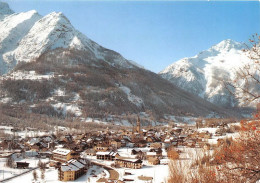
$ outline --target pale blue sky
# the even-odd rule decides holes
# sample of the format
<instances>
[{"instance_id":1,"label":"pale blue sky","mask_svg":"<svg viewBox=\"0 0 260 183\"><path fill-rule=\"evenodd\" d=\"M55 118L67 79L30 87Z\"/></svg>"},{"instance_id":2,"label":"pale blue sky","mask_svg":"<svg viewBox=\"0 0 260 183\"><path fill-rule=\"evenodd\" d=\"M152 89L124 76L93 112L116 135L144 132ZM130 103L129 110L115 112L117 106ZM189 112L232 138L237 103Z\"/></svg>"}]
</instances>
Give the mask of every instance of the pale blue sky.
<instances>
[{"instance_id":1,"label":"pale blue sky","mask_svg":"<svg viewBox=\"0 0 260 183\"><path fill-rule=\"evenodd\" d=\"M28 1L16 0L5 0L15 12L28 11L34 9L38 11L42 16L54 11L62 11L76 28L93 40L103 46L118 52L128 59L133 60L151 71L158 72L175 61L184 57L189 57L194 55L225 39L232 39L236 41L243 42L247 41L253 33L260 33L260 2L212 2L192 1L188 2L172 1L144 1L140 2L136 1L64 1L58 0L48 1L32 0Z\"/></svg>"}]
</instances>

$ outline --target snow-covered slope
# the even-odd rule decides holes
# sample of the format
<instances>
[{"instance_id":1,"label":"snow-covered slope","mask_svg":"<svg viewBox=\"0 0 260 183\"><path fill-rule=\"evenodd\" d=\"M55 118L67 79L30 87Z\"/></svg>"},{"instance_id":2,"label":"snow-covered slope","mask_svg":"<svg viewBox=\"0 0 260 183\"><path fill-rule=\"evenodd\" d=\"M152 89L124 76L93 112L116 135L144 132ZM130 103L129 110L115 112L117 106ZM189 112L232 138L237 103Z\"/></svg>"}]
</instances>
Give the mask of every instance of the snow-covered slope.
<instances>
[{"instance_id":1,"label":"snow-covered slope","mask_svg":"<svg viewBox=\"0 0 260 183\"><path fill-rule=\"evenodd\" d=\"M8 5L2 3L0 10L5 16L0 23L1 30L0 35L0 52L1 56L0 61L0 75L6 74L16 66L20 62L30 62L35 60L41 56L44 52L56 49L57 48L67 48L86 51L89 56L89 60L94 60L110 64L121 67L129 68L136 67L136 66L124 58L119 54L111 50L106 49L94 42L78 31L73 27L68 19L61 13L54 12L42 17L35 11L13 14L9 15L12 11L8 11Z\"/></svg>"},{"instance_id":2,"label":"snow-covered slope","mask_svg":"<svg viewBox=\"0 0 260 183\"><path fill-rule=\"evenodd\" d=\"M30 11L28 12L22 13L12 14L6 17L1 21L0 22L0 71L0 75L7 72L9 67L11 68L17 63L13 61L11 52L20 46L18 44L29 31L32 27L36 21L37 21L42 17L35 11Z\"/></svg>"},{"instance_id":3,"label":"snow-covered slope","mask_svg":"<svg viewBox=\"0 0 260 183\"><path fill-rule=\"evenodd\" d=\"M234 79L236 75L236 71L246 65L250 63L249 59L243 51L244 45L229 39L227 39L213 46L209 49L201 52L197 55L193 57L188 58L184 58L174 63L159 73L162 77L170 81L185 90L204 98L213 103L219 105L226 107L231 107L236 106L242 104L235 99L226 89L224 85L223 81L229 81Z\"/></svg>"}]
</instances>

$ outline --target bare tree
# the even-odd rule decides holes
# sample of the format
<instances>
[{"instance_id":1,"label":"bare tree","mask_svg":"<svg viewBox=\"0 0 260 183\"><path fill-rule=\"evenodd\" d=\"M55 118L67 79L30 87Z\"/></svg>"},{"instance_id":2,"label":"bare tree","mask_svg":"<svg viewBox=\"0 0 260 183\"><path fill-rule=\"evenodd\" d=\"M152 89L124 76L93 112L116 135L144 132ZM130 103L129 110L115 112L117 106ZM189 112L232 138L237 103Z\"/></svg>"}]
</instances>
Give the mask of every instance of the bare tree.
<instances>
[{"instance_id":1,"label":"bare tree","mask_svg":"<svg viewBox=\"0 0 260 183\"><path fill-rule=\"evenodd\" d=\"M196 127L197 129L202 127L203 123L203 119L200 117L196 119Z\"/></svg>"},{"instance_id":2,"label":"bare tree","mask_svg":"<svg viewBox=\"0 0 260 183\"><path fill-rule=\"evenodd\" d=\"M38 178L38 176L36 170L34 170L32 174L33 174L33 178L36 182Z\"/></svg>"},{"instance_id":3,"label":"bare tree","mask_svg":"<svg viewBox=\"0 0 260 183\"><path fill-rule=\"evenodd\" d=\"M5 163L6 167L13 168L14 166L14 161L12 157L13 156L9 156L6 160L6 165Z\"/></svg>"},{"instance_id":4,"label":"bare tree","mask_svg":"<svg viewBox=\"0 0 260 183\"><path fill-rule=\"evenodd\" d=\"M260 153L260 125L258 120L250 122L241 122L241 126L240 137L234 141L228 141L222 144L219 149L215 149L215 161L218 166L219 164L220 171L226 176L226 180L229 180L229 182L255 182L260 179L260 169L259 165Z\"/></svg>"},{"instance_id":5,"label":"bare tree","mask_svg":"<svg viewBox=\"0 0 260 183\"><path fill-rule=\"evenodd\" d=\"M44 180L45 178L45 169L41 169L41 179Z\"/></svg>"},{"instance_id":6,"label":"bare tree","mask_svg":"<svg viewBox=\"0 0 260 183\"><path fill-rule=\"evenodd\" d=\"M243 50L248 57L251 61L249 64L245 65L237 70L236 75L234 80L230 81L224 81L227 90L232 94L239 100L245 104L245 105L250 103L254 101L258 101L260 98L260 35L256 34L252 36L252 39L249 39L249 44L248 44L246 49Z\"/></svg>"}]
</instances>

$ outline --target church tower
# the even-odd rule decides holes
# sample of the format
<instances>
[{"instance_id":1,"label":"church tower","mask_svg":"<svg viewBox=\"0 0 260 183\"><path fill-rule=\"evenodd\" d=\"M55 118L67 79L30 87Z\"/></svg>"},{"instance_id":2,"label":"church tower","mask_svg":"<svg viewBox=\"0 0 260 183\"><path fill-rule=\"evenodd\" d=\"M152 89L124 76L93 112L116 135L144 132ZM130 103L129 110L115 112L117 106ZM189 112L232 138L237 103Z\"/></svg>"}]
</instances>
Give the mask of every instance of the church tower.
<instances>
[{"instance_id":1,"label":"church tower","mask_svg":"<svg viewBox=\"0 0 260 183\"><path fill-rule=\"evenodd\" d=\"M138 115L136 127L136 131L137 133L141 133L141 128L140 119Z\"/></svg>"}]
</instances>

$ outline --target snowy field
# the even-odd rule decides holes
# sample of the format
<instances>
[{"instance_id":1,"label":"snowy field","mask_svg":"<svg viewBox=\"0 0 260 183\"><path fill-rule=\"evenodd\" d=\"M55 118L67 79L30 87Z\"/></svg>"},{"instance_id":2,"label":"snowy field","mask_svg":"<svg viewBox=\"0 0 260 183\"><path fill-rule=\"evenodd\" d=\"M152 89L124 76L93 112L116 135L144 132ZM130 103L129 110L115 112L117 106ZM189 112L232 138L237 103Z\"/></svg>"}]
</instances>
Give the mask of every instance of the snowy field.
<instances>
[{"instance_id":1,"label":"snowy field","mask_svg":"<svg viewBox=\"0 0 260 183\"><path fill-rule=\"evenodd\" d=\"M168 165L146 165L146 163L143 164L145 165L141 168L143 169L128 169L122 168L116 169L119 173L119 178L122 179L133 179L135 183L144 183L144 181L138 179L138 176L143 176L141 175L148 177L152 177L154 183L158 183L167 182L168 172ZM131 173L133 175L125 175L125 172Z\"/></svg>"},{"instance_id":2,"label":"snowy field","mask_svg":"<svg viewBox=\"0 0 260 183\"><path fill-rule=\"evenodd\" d=\"M39 160L38 158L30 157L25 158L19 157L15 157L13 156L15 160L15 162L24 162L29 163L29 169L22 169L10 168L5 166L6 162L6 158L0 158L0 181L4 179L12 177L20 174L36 167L37 167ZM42 162L46 162L49 160L47 159L41 159Z\"/></svg>"},{"instance_id":3,"label":"snowy field","mask_svg":"<svg viewBox=\"0 0 260 183\"><path fill-rule=\"evenodd\" d=\"M105 177L103 178L107 178L109 177L109 173L105 170L103 168L96 166L92 166L94 167L90 167L87 173L76 180L74 181L67 181L67 183L75 183L73 182L82 183L94 183L100 178ZM46 169L45 175L45 179L43 181L40 177L41 173L39 169L37 169L38 181L34 182L41 183L60 183L62 182L58 180L58 172L57 170L53 168L48 168L50 169ZM33 178L32 172L31 172L29 173L28 173L13 179L9 181L6 182L11 183L19 183L17 182L26 183L30 183L34 181Z\"/></svg>"},{"instance_id":4,"label":"snowy field","mask_svg":"<svg viewBox=\"0 0 260 183\"><path fill-rule=\"evenodd\" d=\"M198 132L207 132L207 131L212 134L213 134L211 138L209 140L208 138L208 143L213 144L217 144L219 138L220 139L231 138L235 139L239 137L239 132L231 133L226 133L225 135L221 136L216 136L216 131L219 129L217 128L200 128L199 127ZM239 123L235 123L232 125L239 125Z\"/></svg>"}]
</instances>

